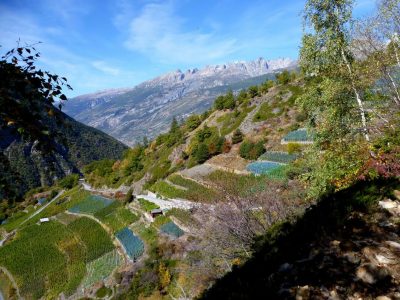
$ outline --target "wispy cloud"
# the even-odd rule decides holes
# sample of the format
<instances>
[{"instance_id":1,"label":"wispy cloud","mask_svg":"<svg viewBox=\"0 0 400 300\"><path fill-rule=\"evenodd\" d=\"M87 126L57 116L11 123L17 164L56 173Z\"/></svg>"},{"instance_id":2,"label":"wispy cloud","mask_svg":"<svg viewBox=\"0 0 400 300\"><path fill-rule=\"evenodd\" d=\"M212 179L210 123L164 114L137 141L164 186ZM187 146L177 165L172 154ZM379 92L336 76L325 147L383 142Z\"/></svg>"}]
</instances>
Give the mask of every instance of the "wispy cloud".
<instances>
[{"instance_id":1,"label":"wispy cloud","mask_svg":"<svg viewBox=\"0 0 400 300\"><path fill-rule=\"evenodd\" d=\"M124 44L128 48L137 51L151 58L162 62L171 64L182 63L205 63L219 59L236 51L239 47L236 39L228 37L224 38L211 31L207 32L185 30L185 19L175 14L173 3L168 3L151 3L144 6L140 14L131 21L129 27L128 38Z\"/></svg>"},{"instance_id":2,"label":"wispy cloud","mask_svg":"<svg viewBox=\"0 0 400 300\"><path fill-rule=\"evenodd\" d=\"M121 74L121 71L117 68L111 66L106 63L107 62L101 61L93 61L92 64L93 67L98 70L106 74L114 76L117 76Z\"/></svg>"}]
</instances>

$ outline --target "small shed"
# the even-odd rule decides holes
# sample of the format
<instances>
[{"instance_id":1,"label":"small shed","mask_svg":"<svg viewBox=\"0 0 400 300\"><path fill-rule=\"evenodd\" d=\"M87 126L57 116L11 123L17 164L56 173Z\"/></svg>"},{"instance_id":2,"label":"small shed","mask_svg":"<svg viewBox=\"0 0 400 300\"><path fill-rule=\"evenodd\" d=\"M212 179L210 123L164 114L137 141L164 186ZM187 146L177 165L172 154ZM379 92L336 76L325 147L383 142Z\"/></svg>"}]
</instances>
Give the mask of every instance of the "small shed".
<instances>
[{"instance_id":1,"label":"small shed","mask_svg":"<svg viewBox=\"0 0 400 300\"><path fill-rule=\"evenodd\" d=\"M49 222L49 218L41 218L40 221L40 223L44 223Z\"/></svg>"},{"instance_id":2,"label":"small shed","mask_svg":"<svg viewBox=\"0 0 400 300\"><path fill-rule=\"evenodd\" d=\"M158 216L163 215L163 213L162 209L152 209L150 212L151 216L154 218L156 218Z\"/></svg>"}]
</instances>

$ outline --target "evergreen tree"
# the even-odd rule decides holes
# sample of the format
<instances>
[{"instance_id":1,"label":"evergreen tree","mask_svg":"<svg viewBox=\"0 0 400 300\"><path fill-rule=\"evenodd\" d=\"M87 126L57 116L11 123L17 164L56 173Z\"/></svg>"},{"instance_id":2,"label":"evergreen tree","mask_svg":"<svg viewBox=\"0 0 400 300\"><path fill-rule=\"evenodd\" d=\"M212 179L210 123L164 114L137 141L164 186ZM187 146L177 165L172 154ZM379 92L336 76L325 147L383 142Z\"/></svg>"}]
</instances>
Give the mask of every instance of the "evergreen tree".
<instances>
[{"instance_id":1,"label":"evergreen tree","mask_svg":"<svg viewBox=\"0 0 400 300\"><path fill-rule=\"evenodd\" d=\"M238 129L233 133L232 138L232 144L236 144L242 142L243 140L243 135L241 131L239 130L241 129Z\"/></svg>"},{"instance_id":2,"label":"evergreen tree","mask_svg":"<svg viewBox=\"0 0 400 300\"><path fill-rule=\"evenodd\" d=\"M195 157L198 163L202 163L206 161L210 156L209 152L208 147L205 143L200 143L195 153Z\"/></svg>"}]
</instances>

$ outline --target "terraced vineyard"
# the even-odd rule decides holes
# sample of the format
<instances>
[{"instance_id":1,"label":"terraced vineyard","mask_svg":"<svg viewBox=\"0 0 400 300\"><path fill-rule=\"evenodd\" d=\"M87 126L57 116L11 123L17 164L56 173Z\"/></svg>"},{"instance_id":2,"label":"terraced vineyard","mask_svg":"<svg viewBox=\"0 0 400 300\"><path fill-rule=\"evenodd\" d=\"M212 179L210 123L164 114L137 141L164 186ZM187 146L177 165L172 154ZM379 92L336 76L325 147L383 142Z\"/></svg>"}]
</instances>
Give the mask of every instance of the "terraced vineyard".
<instances>
[{"instance_id":1,"label":"terraced vineyard","mask_svg":"<svg viewBox=\"0 0 400 300\"><path fill-rule=\"evenodd\" d=\"M133 234L133 232L128 228L126 227L115 234L118 239L122 244L126 252L131 259L135 261L136 260L144 253L144 246L143 242L140 238Z\"/></svg>"},{"instance_id":2,"label":"terraced vineyard","mask_svg":"<svg viewBox=\"0 0 400 300\"><path fill-rule=\"evenodd\" d=\"M89 262L114 249L111 239L102 227L96 222L87 218L80 218L73 221L68 225L53 221L37 225L28 226L19 231L15 239L7 244L0 248L0 265L9 270L15 279L23 297L36 299L44 296L55 299L60 292L64 292L69 295L75 291L84 277L86 272L85 263Z\"/></svg>"},{"instance_id":3,"label":"terraced vineyard","mask_svg":"<svg viewBox=\"0 0 400 300\"><path fill-rule=\"evenodd\" d=\"M95 221L86 217L82 217L72 222L67 226L69 230L75 233L81 240L85 241L86 249L85 261L87 262L91 261L112 250L114 246L107 232Z\"/></svg>"},{"instance_id":4,"label":"terraced vineyard","mask_svg":"<svg viewBox=\"0 0 400 300\"><path fill-rule=\"evenodd\" d=\"M289 163L293 161L297 158L297 155L295 154L290 154L286 152L276 151L267 151L267 152L261 155L258 160L263 161L263 160L281 163L285 163L285 164Z\"/></svg>"},{"instance_id":5,"label":"terraced vineyard","mask_svg":"<svg viewBox=\"0 0 400 300\"><path fill-rule=\"evenodd\" d=\"M109 227L115 232L137 221L139 217L131 212L131 211L123 207L120 202L114 201L113 203L96 212L94 216Z\"/></svg>"},{"instance_id":6,"label":"terraced vineyard","mask_svg":"<svg viewBox=\"0 0 400 300\"><path fill-rule=\"evenodd\" d=\"M257 175L266 174L274 170L275 169L279 168L283 165L282 164L274 162L266 161L258 161L256 162L251 163L247 166L247 170Z\"/></svg>"},{"instance_id":7,"label":"terraced vineyard","mask_svg":"<svg viewBox=\"0 0 400 300\"><path fill-rule=\"evenodd\" d=\"M313 136L307 132L308 131L304 128L301 128L294 131L290 132L283 138L283 142L286 143L292 142L305 143L312 143L313 139Z\"/></svg>"},{"instance_id":8,"label":"terraced vineyard","mask_svg":"<svg viewBox=\"0 0 400 300\"><path fill-rule=\"evenodd\" d=\"M115 201L101 196L95 195L90 195L85 198L85 199L69 209L69 211L73 213L92 214L92 215L104 208L110 205Z\"/></svg>"},{"instance_id":9,"label":"terraced vineyard","mask_svg":"<svg viewBox=\"0 0 400 300\"><path fill-rule=\"evenodd\" d=\"M180 189L171 185L164 181L159 181L155 183L152 187L153 191L162 195L169 198L180 198L198 202L209 202L214 200L218 198L218 194L213 190L202 185L192 180L187 179L175 174L168 177L169 181L176 185L181 186L186 189Z\"/></svg>"},{"instance_id":10,"label":"terraced vineyard","mask_svg":"<svg viewBox=\"0 0 400 300\"><path fill-rule=\"evenodd\" d=\"M160 231L173 237L177 238L182 236L183 234L184 236L184 231L173 222L169 222L160 227Z\"/></svg>"},{"instance_id":11,"label":"terraced vineyard","mask_svg":"<svg viewBox=\"0 0 400 300\"><path fill-rule=\"evenodd\" d=\"M82 284L85 288L90 286L93 284L105 279L112 273L115 268L119 266L123 263L123 260L116 249L112 251L107 253L97 259L92 261L86 265L87 274Z\"/></svg>"}]
</instances>

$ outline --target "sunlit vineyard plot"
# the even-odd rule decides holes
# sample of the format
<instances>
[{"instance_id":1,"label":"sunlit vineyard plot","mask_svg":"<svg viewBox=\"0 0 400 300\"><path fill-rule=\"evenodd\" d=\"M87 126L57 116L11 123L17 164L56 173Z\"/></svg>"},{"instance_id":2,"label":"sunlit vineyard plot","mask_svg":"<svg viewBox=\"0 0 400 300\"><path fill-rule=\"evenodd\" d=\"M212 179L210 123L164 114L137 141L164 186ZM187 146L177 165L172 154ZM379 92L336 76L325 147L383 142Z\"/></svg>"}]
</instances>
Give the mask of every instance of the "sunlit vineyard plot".
<instances>
[{"instance_id":1,"label":"sunlit vineyard plot","mask_svg":"<svg viewBox=\"0 0 400 300\"><path fill-rule=\"evenodd\" d=\"M114 269L122 264L123 260L117 250L114 250L105 254L97 259L92 261L88 263L86 267L87 271L87 274L84 280L82 285L85 287L89 287L93 284L105 279L112 273Z\"/></svg>"},{"instance_id":2,"label":"sunlit vineyard plot","mask_svg":"<svg viewBox=\"0 0 400 300\"><path fill-rule=\"evenodd\" d=\"M258 161L256 162L251 163L247 166L247 170L253 173L254 174L260 175L263 174L267 174L275 169L279 168L283 165L282 164L274 162L264 161Z\"/></svg>"},{"instance_id":3,"label":"sunlit vineyard plot","mask_svg":"<svg viewBox=\"0 0 400 300\"><path fill-rule=\"evenodd\" d=\"M115 201L98 195L90 195L85 198L85 199L69 209L69 211L73 213L94 214L104 208L110 205Z\"/></svg>"},{"instance_id":4,"label":"sunlit vineyard plot","mask_svg":"<svg viewBox=\"0 0 400 300\"><path fill-rule=\"evenodd\" d=\"M137 221L139 218L138 216L122 206L121 202L114 201L113 203L106 207L96 212L94 216L109 227L115 232Z\"/></svg>"},{"instance_id":5,"label":"sunlit vineyard plot","mask_svg":"<svg viewBox=\"0 0 400 300\"><path fill-rule=\"evenodd\" d=\"M286 152L276 151L267 151L267 152L261 155L258 160L263 161L263 160L268 161L276 162L281 163L289 163L295 160L297 160L296 159L298 155L294 154L290 154Z\"/></svg>"},{"instance_id":6,"label":"sunlit vineyard plot","mask_svg":"<svg viewBox=\"0 0 400 300\"><path fill-rule=\"evenodd\" d=\"M84 272L74 272L84 266L83 261L85 247L65 225L52 221L44 224L29 226L19 232L15 240L0 248L0 266L3 266L9 270L15 279L22 295L27 298L39 298L46 294L54 297L62 291L69 290L74 290L84 276Z\"/></svg>"},{"instance_id":7,"label":"sunlit vineyard plot","mask_svg":"<svg viewBox=\"0 0 400 300\"><path fill-rule=\"evenodd\" d=\"M175 238L179 238L180 236L184 235L184 231L173 222L168 222L160 227L160 231L171 236Z\"/></svg>"},{"instance_id":8,"label":"sunlit vineyard plot","mask_svg":"<svg viewBox=\"0 0 400 300\"><path fill-rule=\"evenodd\" d=\"M86 249L85 261L89 262L114 249L114 246L107 232L95 221L86 217L82 217L70 223L67 228L73 232L85 243Z\"/></svg>"},{"instance_id":9,"label":"sunlit vineyard plot","mask_svg":"<svg viewBox=\"0 0 400 300\"><path fill-rule=\"evenodd\" d=\"M294 131L290 132L283 138L283 142L289 143L288 142L312 143L313 139L313 137L305 128L301 128Z\"/></svg>"},{"instance_id":10,"label":"sunlit vineyard plot","mask_svg":"<svg viewBox=\"0 0 400 300\"><path fill-rule=\"evenodd\" d=\"M40 224L28 226L18 232L14 240L0 248L0 266L4 267L11 272L15 279L22 295L26 298L31 298L35 299L45 296L49 298L55 298L62 292L66 295L72 295L81 283L86 273L86 263L90 263L105 254L115 249L110 237L106 231L95 221L85 217L68 219L64 224L56 221L52 221ZM114 265L119 264L121 260L114 255ZM111 265L111 261L106 264Z\"/></svg>"},{"instance_id":11,"label":"sunlit vineyard plot","mask_svg":"<svg viewBox=\"0 0 400 300\"><path fill-rule=\"evenodd\" d=\"M122 244L126 252L131 259L135 261L136 260L144 253L144 246L143 242L140 238L133 234L133 232L128 228L124 228L115 234L118 239Z\"/></svg>"}]
</instances>

